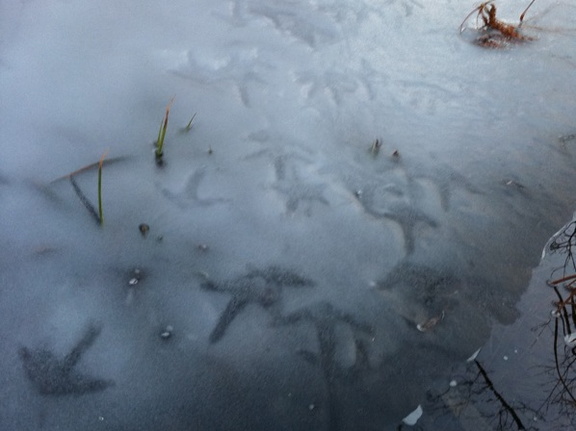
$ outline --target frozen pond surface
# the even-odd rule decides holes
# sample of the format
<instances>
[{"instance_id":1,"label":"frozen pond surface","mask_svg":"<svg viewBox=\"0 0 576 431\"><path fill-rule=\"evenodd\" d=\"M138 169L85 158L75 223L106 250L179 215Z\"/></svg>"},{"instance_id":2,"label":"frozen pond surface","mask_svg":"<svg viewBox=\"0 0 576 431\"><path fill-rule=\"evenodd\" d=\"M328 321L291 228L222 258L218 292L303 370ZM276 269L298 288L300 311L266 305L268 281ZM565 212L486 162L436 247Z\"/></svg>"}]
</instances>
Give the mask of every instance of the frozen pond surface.
<instances>
[{"instance_id":1,"label":"frozen pond surface","mask_svg":"<svg viewBox=\"0 0 576 431\"><path fill-rule=\"evenodd\" d=\"M395 430L418 405L424 412L416 427L462 430L490 429L490 417L460 419L449 396L439 396L473 353L490 341L481 362L511 343L504 335L490 339L493 330L505 335L538 309L534 299L521 299L548 239L569 219L575 206L576 86L575 5L538 0L529 11L524 32L535 39L501 49L484 49L471 43L478 33L472 27L459 35L458 26L475 4L462 1L419 2L412 0L270 1L266 0L139 2L0 1L0 239L0 322L2 326L0 389L0 430ZM102 193L105 224L97 225L66 176L98 161L105 152ZM173 97L162 168L155 165L153 147L166 105ZM74 174L75 184L92 204L97 204L97 168ZM498 7L499 17L515 20L527 4L517 0ZM561 416L529 425L541 430L565 420ZM530 392L512 387L518 379L500 383L518 398ZM439 415L432 401L435 395L447 412ZM549 297L540 309L545 319L550 315ZM196 112L190 131L184 128Z\"/></svg>"}]
</instances>

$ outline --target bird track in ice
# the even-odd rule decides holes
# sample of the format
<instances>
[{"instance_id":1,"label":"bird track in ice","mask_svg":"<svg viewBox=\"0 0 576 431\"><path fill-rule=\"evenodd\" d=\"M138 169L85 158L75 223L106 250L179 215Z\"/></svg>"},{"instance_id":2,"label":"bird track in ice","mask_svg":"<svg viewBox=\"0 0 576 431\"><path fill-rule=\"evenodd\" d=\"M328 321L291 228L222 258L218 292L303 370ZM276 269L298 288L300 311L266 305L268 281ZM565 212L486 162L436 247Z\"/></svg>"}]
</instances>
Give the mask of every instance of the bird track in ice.
<instances>
[{"instance_id":1,"label":"bird track in ice","mask_svg":"<svg viewBox=\"0 0 576 431\"><path fill-rule=\"evenodd\" d=\"M233 296L220 316L216 325L209 337L210 343L214 344L222 339L233 320L250 304L259 305L268 311L272 316L277 317L281 311L282 291L284 287L310 287L314 285L312 281L303 277L296 273L276 266L272 266L264 269L252 269L246 274L229 281L221 282L216 282L208 279L200 286L205 290L231 294Z\"/></svg>"},{"instance_id":2,"label":"bird track in ice","mask_svg":"<svg viewBox=\"0 0 576 431\"><path fill-rule=\"evenodd\" d=\"M76 370L78 364L84 354L95 342L101 331L101 326L89 325L82 337L69 353L62 358L58 358L52 351L44 349L30 349L24 346L18 351L26 375L41 395L49 396L70 395L81 395L101 391L114 385L114 381L91 377Z\"/></svg>"}]
</instances>

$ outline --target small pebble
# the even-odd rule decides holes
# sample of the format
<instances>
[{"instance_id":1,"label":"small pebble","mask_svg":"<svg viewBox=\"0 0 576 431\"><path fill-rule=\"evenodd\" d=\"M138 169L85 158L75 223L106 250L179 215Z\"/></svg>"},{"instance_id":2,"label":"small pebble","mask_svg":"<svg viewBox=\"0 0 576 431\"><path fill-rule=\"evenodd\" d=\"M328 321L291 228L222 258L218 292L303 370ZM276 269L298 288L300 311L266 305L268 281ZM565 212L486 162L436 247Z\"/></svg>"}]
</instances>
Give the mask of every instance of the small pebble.
<instances>
[{"instance_id":1,"label":"small pebble","mask_svg":"<svg viewBox=\"0 0 576 431\"><path fill-rule=\"evenodd\" d=\"M378 153L382 144L379 140L380 139L376 139L372 144L370 148L370 152L371 152L373 156L376 156Z\"/></svg>"},{"instance_id":2,"label":"small pebble","mask_svg":"<svg viewBox=\"0 0 576 431\"><path fill-rule=\"evenodd\" d=\"M133 277L129 280L128 284L131 286L134 286L138 284L140 280L141 276L141 272L140 269L136 268L135 268L133 272Z\"/></svg>"},{"instance_id":3,"label":"small pebble","mask_svg":"<svg viewBox=\"0 0 576 431\"><path fill-rule=\"evenodd\" d=\"M172 336L173 330L173 326L169 325L167 325L164 330L160 333L160 337L163 339L168 339Z\"/></svg>"},{"instance_id":4,"label":"small pebble","mask_svg":"<svg viewBox=\"0 0 576 431\"><path fill-rule=\"evenodd\" d=\"M143 223L139 225L139 230L143 237L146 237L147 234L150 229L149 225L147 224Z\"/></svg>"}]
</instances>

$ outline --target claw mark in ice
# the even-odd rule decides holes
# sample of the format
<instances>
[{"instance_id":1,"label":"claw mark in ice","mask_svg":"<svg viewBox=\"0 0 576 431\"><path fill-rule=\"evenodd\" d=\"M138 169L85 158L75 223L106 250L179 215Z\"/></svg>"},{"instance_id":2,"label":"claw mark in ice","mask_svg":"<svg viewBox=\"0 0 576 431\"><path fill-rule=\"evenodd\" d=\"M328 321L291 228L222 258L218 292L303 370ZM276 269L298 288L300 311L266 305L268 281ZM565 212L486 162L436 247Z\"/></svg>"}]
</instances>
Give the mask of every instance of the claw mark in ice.
<instances>
[{"instance_id":1,"label":"claw mark in ice","mask_svg":"<svg viewBox=\"0 0 576 431\"><path fill-rule=\"evenodd\" d=\"M297 180L299 179L298 170L296 167L297 164L301 165L309 165L313 162L308 158L303 156L295 152L292 153L270 154L269 155L273 160L274 171L277 181L284 181Z\"/></svg>"},{"instance_id":2,"label":"claw mark in ice","mask_svg":"<svg viewBox=\"0 0 576 431\"><path fill-rule=\"evenodd\" d=\"M268 66L262 64L259 60L259 54L257 49L246 49L242 50L236 48L233 55L210 59L210 53L206 53L205 57L209 59L201 61L196 58L191 51L186 52L184 61L180 58L176 60L178 63L176 67L170 70L174 74L182 78L202 85L203 86L210 85L219 86L232 84L233 88L237 89L243 104L249 108L250 102L249 88L254 84L261 84L265 83L257 71L261 67L267 70Z\"/></svg>"},{"instance_id":3,"label":"claw mark in ice","mask_svg":"<svg viewBox=\"0 0 576 431\"><path fill-rule=\"evenodd\" d=\"M444 211L449 211L451 207L451 199L455 189L462 189L467 192L473 194L481 194L480 190L471 183L467 177L447 166L433 168L432 173L428 175L417 174L412 178L416 179L420 178L429 179L436 185L440 198L440 203ZM421 168L420 172L424 172L425 170ZM429 172L430 168L427 169Z\"/></svg>"},{"instance_id":4,"label":"claw mark in ice","mask_svg":"<svg viewBox=\"0 0 576 431\"><path fill-rule=\"evenodd\" d=\"M337 430L339 426L339 409L334 386L338 377L357 372L358 367L368 367L367 353L364 339L368 336L373 338L374 332L373 327L358 320L352 315L336 308L328 302L320 302L290 314L283 316L276 320L275 325L290 325L302 322L308 322L312 324L316 331L319 347L318 355L304 350L298 352L308 362L319 362L327 385L327 396L329 419L329 430ZM342 369L336 357L337 345L340 340L337 339L336 326L342 323L347 324L352 330L356 351L356 363L352 370Z\"/></svg>"},{"instance_id":5,"label":"claw mark in ice","mask_svg":"<svg viewBox=\"0 0 576 431\"><path fill-rule=\"evenodd\" d=\"M428 114L435 114L438 107L447 105L457 99L458 91L457 87L453 89L445 88L449 85L445 84L441 85L428 82L412 80L400 80L395 84L403 89L395 96L399 98L404 98L404 100L399 100L400 103L408 105L415 109Z\"/></svg>"},{"instance_id":6,"label":"claw mark in ice","mask_svg":"<svg viewBox=\"0 0 576 431\"><path fill-rule=\"evenodd\" d=\"M323 370L332 378L337 375L342 373L338 362L335 357L336 347L338 342L335 330L336 325L342 323L349 325L353 332L357 353L360 353L359 357L363 357L365 352L363 337L374 335L374 329L369 325L356 319L353 315L345 312L336 308L332 304L323 301L312 305L276 319L275 325L286 325L304 322L311 322L314 326L318 337L320 362ZM312 359L314 355L306 351L302 351L304 358Z\"/></svg>"},{"instance_id":7,"label":"claw mark in ice","mask_svg":"<svg viewBox=\"0 0 576 431\"><path fill-rule=\"evenodd\" d=\"M296 273L274 266L262 270L258 269L251 270L246 274L228 282L218 283L208 280L201 285L203 289L227 293L233 295L220 317L216 326L211 333L209 339L211 343L216 343L224 336L227 329L237 315L242 312L247 305L251 303L259 305L266 309L274 316L279 316L282 287L311 287L314 283L310 280L302 277Z\"/></svg>"},{"instance_id":8,"label":"claw mark in ice","mask_svg":"<svg viewBox=\"0 0 576 431\"><path fill-rule=\"evenodd\" d=\"M407 204L400 203L391 206L390 208L382 212L373 210L365 206L366 211L376 217L389 219L398 223L402 230L405 243L406 253L409 254L413 253L415 248L415 236L414 232L418 224L425 224L433 228L437 227L438 223L422 211Z\"/></svg>"},{"instance_id":9,"label":"claw mark in ice","mask_svg":"<svg viewBox=\"0 0 576 431\"><path fill-rule=\"evenodd\" d=\"M306 96L308 98L313 98L323 94L328 90L335 104L339 105L358 90L359 86L358 80L351 76L355 74L349 73L327 72L320 76L316 73L309 72L299 74L298 83L308 89ZM369 99L370 97L370 88L365 88Z\"/></svg>"},{"instance_id":10,"label":"claw mark in ice","mask_svg":"<svg viewBox=\"0 0 576 431\"><path fill-rule=\"evenodd\" d=\"M389 78L384 72L374 69L368 60L362 59L360 65L350 65L341 72L328 71L320 74L316 71L303 71L297 73L296 83L300 85L306 98L310 99L319 97L328 94L336 105L340 105L348 100L353 96L356 100L364 97L369 100L374 100L378 94L377 88L388 84Z\"/></svg>"},{"instance_id":11,"label":"claw mark in ice","mask_svg":"<svg viewBox=\"0 0 576 431\"><path fill-rule=\"evenodd\" d=\"M460 288L461 282L456 276L449 271L443 271L415 263L404 261L396 266L387 276L384 280L377 282L377 288L384 293L401 288L403 297L408 298L408 306L412 310L398 310L406 319L417 325L418 329L422 331L431 329L443 319L447 310L452 307L454 300L453 295Z\"/></svg>"},{"instance_id":12,"label":"claw mark in ice","mask_svg":"<svg viewBox=\"0 0 576 431\"><path fill-rule=\"evenodd\" d=\"M423 4L415 0L401 0L400 2L403 8L404 8L405 14L406 17L411 16L413 12L415 6L421 9L425 8L424 7ZM397 0L388 0L387 4L392 4L397 2Z\"/></svg>"},{"instance_id":13,"label":"claw mark in ice","mask_svg":"<svg viewBox=\"0 0 576 431\"><path fill-rule=\"evenodd\" d=\"M311 203L316 202L325 205L329 205L329 203L323 195L326 185L322 184L310 184L297 181L299 182L287 182L283 184L274 185L274 189L286 196L286 209L289 214L295 212L298 208L301 202L304 201ZM306 212L309 216L311 213L311 208L307 208Z\"/></svg>"},{"instance_id":14,"label":"claw mark in ice","mask_svg":"<svg viewBox=\"0 0 576 431\"><path fill-rule=\"evenodd\" d=\"M559 136L558 140L561 144L565 144L572 141L576 140L576 134L566 134L568 135L563 135Z\"/></svg>"},{"instance_id":15,"label":"claw mark in ice","mask_svg":"<svg viewBox=\"0 0 576 431\"><path fill-rule=\"evenodd\" d=\"M27 377L34 385L41 395L53 396L74 394L79 395L101 391L115 384L110 380L92 378L75 370L76 366L85 352L95 341L101 331L101 327L90 325L80 340L68 354L62 359L57 358L51 351L43 349L33 350L23 347L18 351Z\"/></svg>"},{"instance_id":16,"label":"claw mark in ice","mask_svg":"<svg viewBox=\"0 0 576 431\"><path fill-rule=\"evenodd\" d=\"M245 0L231 0L230 14L214 13L214 15L233 26L238 27L243 27L247 25L249 17L247 17L247 9Z\"/></svg>"},{"instance_id":17,"label":"claw mark in ice","mask_svg":"<svg viewBox=\"0 0 576 431\"><path fill-rule=\"evenodd\" d=\"M384 172L378 172L368 184L361 176L358 181L353 178L349 183L348 187L364 211L377 219L389 219L399 224L403 234L407 254L412 254L415 249L415 237L416 231L422 224L431 228L438 228L438 222L414 205L418 197L413 195L418 183L403 169L395 169Z\"/></svg>"},{"instance_id":18,"label":"claw mark in ice","mask_svg":"<svg viewBox=\"0 0 576 431\"><path fill-rule=\"evenodd\" d=\"M391 289L399 285L403 285L407 286L425 300L424 302L428 304L439 299L443 295L447 293L452 293L454 286L458 283L458 279L454 275L447 271L443 271L412 262L404 261L394 267L384 280L378 283L378 289Z\"/></svg>"},{"instance_id":19,"label":"claw mark in ice","mask_svg":"<svg viewBox=\"0 0 576 431\"><path fill-rule=\"evenodd\" d=\"M311 207L313 203L318 203L329 206L329 202L324 196L325 184L313 183L305 182L301 180L296 168L292 165L290 170L283 155L274 159L274 167L277 181L272 187L286 198L286 210L288 214L294 213L299 207L301 202L306 202L310 204L305 211L307 215L311 215Z\"/></svg>"},{"instance_id":20,"label":"claw mark in ice","mask_svg":"<svg viewBox=\"0 0 576 431\"><path fill-rule=\"evenodd\" d=\"M307 215L311 215L313 203L320 204L329 205L329 201L324 196L325 184L305 182L301 180L296 165L309 165L312 163L310 159L296 152L279 154L275 151L268 148L247 156L246 159L266 158L272 160L276 182L270 186L285 198L286 213L291 214L296 212L303 201L309 204L304 211ZM257 142L267 142L270 138L266 131L260 131L249 136L250 139ZM291 143L291 146L295 147L298 145Z\"/></svg>"},{"instance_id":21,"label":"claw mark in ice","mask_svg":"<svg viewBox=\"0 0 576 431\"><path fill-rule=\"evenodd\" d=\"M227 202L227 199L219 198L199 198L198 190L206 175L206 168L199 168L188 178L187 182L182 191L178 193L174 193L166 189L162 189L162 193L170 200L176 203L180 208L186 208L194 204L200 206L205 207L220 203Z\"/></svg>"},{"instance_id":22,"label":"claw mark in ice","mask_svg":"<svg viewBox=\"0 0 576 431\"><path fill-rule=\"evenodd\" d=\"M337 40L340 35L339 29L334 23L331 18L306 2L299 3L295 2L276 2L272 3L266 0L264 1L252 1L249 7L249 12L255 16L260 17L272 22L277 31L288 34L294 38L307 44L312 48L317 47L321 42L329 43Z\"/></svg>"},{"instance_id":23,"label":"claw mark in ice","mask_svg":"<svg viewBox=\"0 0 576 431\"><path fill-rule=\"evenodd\" d=\"M383 85L387 85L388 81L388 76L383 72L379 70L374 69L369 61L365 59L362 59L360 69L355 73L359 78L360 83L364 86L370 100L374 100L378 96L376 88Z\"/></svg>"},{"instance_id":24,"label":"claw mark in ice","mask_svg":"<svg viewBox=\"0 0 576 431\"><path fill-rule=\"evenodd\" d=\"M300 142L292 140L287 141L284 137L271 133L266 129L261 129L251 133L247 136L247 140L258 144L265 145L265 148L256 151L243 157L246 160L259 159L263 158L272 163L277 180L283 180L287 178L288 172L292 175L296 175L296 169L295 165L300 164L309 165L313 163L313 159L309 157L309 151L302 151L302 146ZM278 150L278 147L290 147L290 153L283 150Z\"/></svg>"}]
</instances>

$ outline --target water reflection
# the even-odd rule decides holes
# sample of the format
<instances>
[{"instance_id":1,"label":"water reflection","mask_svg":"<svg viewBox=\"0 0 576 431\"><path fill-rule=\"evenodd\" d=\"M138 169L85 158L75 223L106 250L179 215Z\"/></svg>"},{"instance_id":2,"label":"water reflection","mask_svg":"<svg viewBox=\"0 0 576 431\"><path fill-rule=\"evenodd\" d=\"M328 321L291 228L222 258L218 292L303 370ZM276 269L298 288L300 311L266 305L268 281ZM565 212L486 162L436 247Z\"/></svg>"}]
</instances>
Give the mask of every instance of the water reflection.
<instances>
[{"instance_id":1,"label":"water reflection","mask_svg":"<svg viewBox=\"0 0 576 431\"><path fill-rule=\"evenodd\" d=\"M543 261L535 273L527 294L519 305L524 314L512 327L495 327L493 336L480 353L452 371L452 381L428 391L425 409L430 414L422 419L414 429L475 430L543 430L572 429L576 424L575 410L576 404L576 305L574 301L576 294L576 220L572 220L550 240L543 253Z\"/></svg>"},{"instance_id":2,"label":"water reflection","mask_svg":"<svg viewBox=\"0 0 576 431\"><path fill-rule=\"evenodd\" d=\"M564 405L572 412L576 406L576 364L576 310L574 300L576 293L576 262L573 249L576 244L576 221L572 221L552 240L548 248L563 257L564 263L553 275L557 272L561 272L561 277L553 278L548 284L552 287L557 298L553 303L555 308L552 312L553 319L549 326L553 326L554 340L554 370L558 379L548 398L548 403L556 403Z\"/></svg>"}]
</instances>

